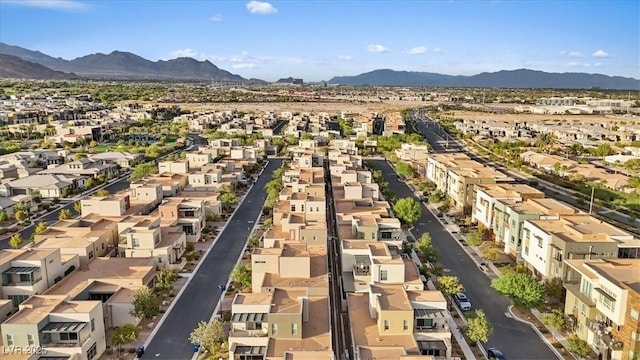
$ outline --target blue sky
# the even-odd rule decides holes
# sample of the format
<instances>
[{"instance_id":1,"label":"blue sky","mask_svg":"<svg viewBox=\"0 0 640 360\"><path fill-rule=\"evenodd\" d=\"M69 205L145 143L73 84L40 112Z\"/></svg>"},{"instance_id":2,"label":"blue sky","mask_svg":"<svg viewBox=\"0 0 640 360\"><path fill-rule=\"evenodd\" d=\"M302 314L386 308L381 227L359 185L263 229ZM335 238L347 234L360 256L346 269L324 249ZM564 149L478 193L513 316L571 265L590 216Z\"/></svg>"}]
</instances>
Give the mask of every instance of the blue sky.
<instances>
[{"instance_id":1,"label":"blue sky","mask_svg":"<svg viewBox=\"0 0 640 360\"><path fill-rule=\"evenodd\" d=\"M68 59L99 52L108 53L114 50L129 51L153 61L185 56L209 60L221 68L248 78L258 78L271 81L290 76L303 78L307 81L327 80L333 76L352 75L383 68L398 70L435 72L454 75L470 75L482 72L526 68L554 72L584 72L640 78L640 1L565 1L508 1L402 1L315 1L273 1L163 0L95 1L73 0L0 0L0 41Z\"/></svg>"}]
</instances>

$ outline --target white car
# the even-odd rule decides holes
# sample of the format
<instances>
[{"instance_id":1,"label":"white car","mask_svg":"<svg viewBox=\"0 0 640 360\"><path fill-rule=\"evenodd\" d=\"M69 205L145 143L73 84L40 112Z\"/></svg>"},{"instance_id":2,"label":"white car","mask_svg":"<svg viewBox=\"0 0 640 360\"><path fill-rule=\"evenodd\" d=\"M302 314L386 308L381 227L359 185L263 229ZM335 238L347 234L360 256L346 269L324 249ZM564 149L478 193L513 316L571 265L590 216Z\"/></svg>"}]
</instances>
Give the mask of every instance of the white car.
<instances>
[{"instance_id":1,"label":"white car","mask_svg":"<svg viewBox=\"0 0 640 360\"><path fill-rule=\"evenodd\" d=\"M470 301L466 295L467 294L461 293L457 293L454 297L455 301L458 305L461 311L467 311L471 310L471 305Z\"/></svg>"}]
</instances>

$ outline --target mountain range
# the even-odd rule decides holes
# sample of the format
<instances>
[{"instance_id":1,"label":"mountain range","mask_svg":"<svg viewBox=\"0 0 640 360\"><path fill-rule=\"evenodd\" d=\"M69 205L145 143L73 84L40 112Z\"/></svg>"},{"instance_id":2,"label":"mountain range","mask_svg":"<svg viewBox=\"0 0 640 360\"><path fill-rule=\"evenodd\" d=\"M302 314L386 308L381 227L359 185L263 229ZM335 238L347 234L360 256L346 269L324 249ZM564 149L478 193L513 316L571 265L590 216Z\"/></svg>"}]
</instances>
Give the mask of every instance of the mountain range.
<instances>
[{"instance_id":1,"label":"mountain range","mask_svg":"<svg viewBox=\"0 0 640 360\"><path fill-rule=\"evenodd\" d=\"M640 80L616 76L610 76L599 74L575 73L551 73L527 69L505 70L490 73L486 72L470 76L454 76L435 73L399 71L387 69L380 69L354 76L341 76L330 79L328 83L354 86L365 85L394 86L453 87L482 87L505 88L551 88L574 89L588 89L593 88L631 90L640 90Z\"/></svg>"},{"instance_id":2,"label":"mountain range","mask_svg":"<svg viewBox=\"0 0 640 360\"><path fill-rule=\"evenodd\" d=\"M0 77L47 79L73 79L78 78L176 80L231 81L257 83L265 83L258 79L247 79L219 68L207 60L199 61L187 56L169 60L150 61L130 52L114 51L108 54L97 53L70 60L53 57L38 51L0 43L0 53L12 57L0 56ZM587 89L591 88L640 90L640 80L624 77L582 73L551 73L527 69L509 70L466 76L457 76L426 72L415 72L381 69L353 76L337 76L330 79L327 83L354 86L370 85L381 86L459 87L533 88ZM284 82L294 78L286 78L277 82Z\"/></svg>"}]
</instances>

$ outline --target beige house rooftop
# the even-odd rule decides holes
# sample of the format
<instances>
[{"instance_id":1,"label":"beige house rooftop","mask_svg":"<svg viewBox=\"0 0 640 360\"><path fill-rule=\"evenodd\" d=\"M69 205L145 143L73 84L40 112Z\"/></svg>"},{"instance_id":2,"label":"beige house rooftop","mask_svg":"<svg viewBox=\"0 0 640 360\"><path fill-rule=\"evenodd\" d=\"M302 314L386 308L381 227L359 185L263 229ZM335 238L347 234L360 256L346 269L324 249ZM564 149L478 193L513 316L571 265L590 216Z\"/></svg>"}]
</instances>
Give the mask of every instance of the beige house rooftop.
<instances>
[{"instance_id":1,"label":"beige house rooftop","mask_svg":"<svg viewBox=\"0 0 640 360\"><path fill-rule=\"evenodd\" d=\"M634 237L626 232L608 223L599 220L589 215L571 215L563 216L558 219L532 220L528 220L529 222L546 232L554 235L565 241L572 242L579 242L583 241L588 242L596 241L611 242L619 241L627 239L630 240Z\"/></svg>"},{"instance_id":2,"label":"beige house rooftop","mask_svg":"<svg viewBox=\"0 0 640 360\"><path fill-rule=\"evenodd\" d=\"M597 279L601 277L605 278L615 284L624 284L640 294L640 260L636 259L573 259L564 261L591 279Z\"/></svg>"},{"instance_id":3,"label":"beige house rooftop","mask_svg":"<svg viewBox=\"0 0 640 360\"><path fill-rule=\"evenodd\" d=\"M69 301L67 295L35 295L24 301L20 306L20 310L4 322L7 324L38 324L50 315L50 313L66 313L70 314L83 313L87 313L91 311L99 301Z\"/></svg>"},{"instance_id":4,"label":"beige house rooftop","mask_svg":"<svg viewBox=\"0 0 640 360\"><path fill-rule=\"evenodd\" d=\"M563 202L550 198L529 198L524 201L506 200L497 200L510 205L517 213L535 215L574 215L579 211Z\"/></svg>"}]
</instances>

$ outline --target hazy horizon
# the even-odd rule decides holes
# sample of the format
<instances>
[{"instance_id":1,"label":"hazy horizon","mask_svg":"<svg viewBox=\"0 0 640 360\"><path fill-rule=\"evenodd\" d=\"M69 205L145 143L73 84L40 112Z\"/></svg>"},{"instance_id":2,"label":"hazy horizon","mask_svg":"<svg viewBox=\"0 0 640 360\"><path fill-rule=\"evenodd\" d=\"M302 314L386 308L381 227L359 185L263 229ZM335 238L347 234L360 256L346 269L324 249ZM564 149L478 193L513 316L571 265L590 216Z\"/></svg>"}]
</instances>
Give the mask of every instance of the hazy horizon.
<instances>
[{"instance_id":1,"label":"hazy horizon","mask_svg":"<svg viewBox=\"0 0 640 360\"><path fill-rule=\"evenodd\" d=\"M527 69L561 73L574 72L640 78L640 2L634 1L290 1L141 1L0 0L0 41L68 60L95 53L110 53L115 50L130 52L152 61L186 57L210 61L220 68L247 78L257 78L270 81L291 77L312 81L328 80L334 76L352 76L380 69L429 72L451 75L467 75L504 70Z\"/></svg>"}]
</instances>

